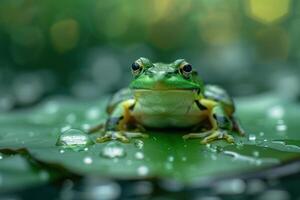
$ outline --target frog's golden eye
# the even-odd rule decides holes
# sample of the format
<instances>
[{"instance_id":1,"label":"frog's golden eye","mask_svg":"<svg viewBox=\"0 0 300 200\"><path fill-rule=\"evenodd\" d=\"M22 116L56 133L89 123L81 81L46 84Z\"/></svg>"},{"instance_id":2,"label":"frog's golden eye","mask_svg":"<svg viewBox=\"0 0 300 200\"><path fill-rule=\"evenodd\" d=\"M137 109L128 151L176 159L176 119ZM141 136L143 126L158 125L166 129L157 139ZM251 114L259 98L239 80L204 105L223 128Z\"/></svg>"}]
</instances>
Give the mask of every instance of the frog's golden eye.
<instances>
[{"instance_id":1,"label":"frog's golden eye","mask_svg":"<svg viewBox=\"0 0 300 200\"><path fill-rule=\"evenodd\" d=\"M187 78L189 77L193 70L192 65L188 63L185 64L180 67L180 71L183 76Z\"/></svg>"},{"instance_id":2,"label":"frog's golden eye","mask_svg":"<svg viewBox=\"0 0 300 200\"><path fill-rule=\"evenodd\" d=\"M131 67L132 71L133 74L136 75L140 74L142 72L143 66L141 66L138 62L134 62Z\"/></svg>"}]
</instances>

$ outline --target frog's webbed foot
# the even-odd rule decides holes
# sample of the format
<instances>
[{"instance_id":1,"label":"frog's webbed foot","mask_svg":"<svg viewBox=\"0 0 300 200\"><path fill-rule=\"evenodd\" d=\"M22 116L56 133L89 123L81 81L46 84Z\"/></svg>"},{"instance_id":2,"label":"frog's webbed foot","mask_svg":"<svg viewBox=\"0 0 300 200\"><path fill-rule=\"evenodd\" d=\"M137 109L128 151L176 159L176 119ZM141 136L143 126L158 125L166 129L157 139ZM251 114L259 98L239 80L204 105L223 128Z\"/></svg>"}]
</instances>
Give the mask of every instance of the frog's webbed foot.
<instances>
[{"instance_id":1,"label":"frog's webbed foot","mask_svg":"<svg viewBox=\"0 0 300 200\"><path fill-rule=\"evenodd\" d=\"M193 139L204 138L211 134L213 132L211 131L205 131L207 132L194 133L190 133L183 136L183 138L184 140L189 139Z\"/></svg>"},{"instance_id":2,"label":"frog's webbed foot","mask_svg":"<svg viewBox=\"0 0 300 200\"><path fill-rule=\"evenodd\" d=\"M206 144L215 140L225 139L228 143L234 143L234 139L233 136L230 135L227 130L218 129L216 130L212 130L200 133L191 133L183 136L183 139L190 139L203 138L201 141L202 144Z\"/></svg>"},{"instance_id":3,"label":"frog's webbed foot","mask_svg":"<svg viewBox=\"0 0 300 200\"><path fill-rule=\"evenodd\" d=\"M209 135L204 138L201 142L202 144L206 144L215 140L225 139L228 143L234 143L234 137L229 134L227 130L226 130L219 129L215 130Z\"/></svg>"},{"instance_id":4,"label":"frog's webbed foot","mask_svg":"<svg viewBox=\"0 0 300 200\"><path fill-rule=\"evenodd\" d=\"M101 143L113 140L118 140L124 143L129 143L131 138L147 138L148 136L149 135L138 132L134 132L116 131L108 131L102 136L97 138L96 141L97 143Z\"/></svg>"}]
</instances>

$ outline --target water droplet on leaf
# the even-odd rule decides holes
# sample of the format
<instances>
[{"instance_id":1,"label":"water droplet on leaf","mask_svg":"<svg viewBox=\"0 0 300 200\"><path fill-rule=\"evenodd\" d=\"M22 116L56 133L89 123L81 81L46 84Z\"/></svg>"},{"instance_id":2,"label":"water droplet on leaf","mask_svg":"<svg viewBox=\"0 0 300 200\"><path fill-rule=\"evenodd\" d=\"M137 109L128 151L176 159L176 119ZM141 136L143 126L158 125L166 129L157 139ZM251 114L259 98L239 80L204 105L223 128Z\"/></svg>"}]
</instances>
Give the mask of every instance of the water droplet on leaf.
<instances>
[{"instance_id":1,"label":"water droplet on leaf","mask_svg":"<svg viewBox=\"0 0 300 200\"><path fill-rule=\"evenodd\" d=\"M89 135L84 132L80 130L74 129L70 129L68 130L63 132L59 137L56 144L58 146L60 146L64 148L70 148L74 150L84 150L88 145L92 145L93 143L93 142L89 136Z\"/></svg>"},{"instance_id":2,"label":"water droplet on leaf","mask_svg":"<svg viewBox=\"0 0 300 200\"><path fill-rule=\"evenodd\" d=\"M102 150L101 154L100 155L107 158L118 158L125 157L126 155L126 154L125 150L120 143L116 142L111 142L107 144L106 145Z\"/></svg>"},{"instance_id":3,"label":"water droplet on leaf","mask_svg":"<svg viewBox=\"0 0 300 200\"><path fill-rule=\"evenodd\" d=\"M254 157L259 157L259 152L257 151L253 151L253 153L252 153Z\"/></svg>"},{"instance_id":4,"label":"water droplet on leaf","mask_svg":"<svg viewBox=\"0 0 300 200\"><path fill-rule=\"evenodd\" d=\"M138 175L143 176L147 175L149 172L149 168L146 166L140 166L140 168L139 166L137 170L138 174Z\"/></svg>"},{"instance_id":5,"label":"water droplet on leaf","mask_svg":"<svg viewBox=\"0 0 300 200\"><path fill-rule=\"evenodd\" d=\"M141 152L136 152L135 154L135 158L140 160L143 159L144 159L144 154Z\"/></svg>"},{"instance_id":6,"label":"water droplet on leaf","mask_svg":"<svg viewBox=\"0 0 300 200\"><path fill-rule=\"evenodd\" d=\"M142 140L136 139L134 142L135 146L139 149L142 149L144 145L144 142Z\"/></svg>"},{"instance_id":7,"label":"water droplet on leaf","mask_svg":"<svg viewBox=\"0 0 300 200\"><path fill-rule=\"evenodd\" d=\"M169 162L173 162L174 160L174 156L169 156L168 159Z\"/></svg>"},{"instance_id":8,"label":"water droplet on leaf","mask_svg":"<svg viewBox=\"0 0 300 200\"><path fill-rule=\"evenodd\" d=\"M84 158L83 161L85 164L92 164L93 161L91 157L88 156Z\"/></svg>"},{"instance_id":9,"label":"water droplet on leaf","mask_svg":"<svg viewBox=\"0 0 300 200\"><path fill-rule=\"evenodd\" d=\"M248 138L250 142L251 141L255 141L256 140L256 136L252 134L250 134Z\"/></svg>"}]
</instances>

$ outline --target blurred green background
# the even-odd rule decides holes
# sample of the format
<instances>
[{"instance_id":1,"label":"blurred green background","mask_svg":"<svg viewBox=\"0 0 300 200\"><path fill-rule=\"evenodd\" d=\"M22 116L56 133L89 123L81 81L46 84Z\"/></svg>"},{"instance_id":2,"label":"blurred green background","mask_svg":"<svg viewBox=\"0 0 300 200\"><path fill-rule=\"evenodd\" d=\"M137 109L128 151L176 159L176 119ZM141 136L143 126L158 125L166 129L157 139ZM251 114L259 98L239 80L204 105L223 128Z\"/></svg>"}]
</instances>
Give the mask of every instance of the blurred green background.
<instances>
[{"instance_id":1,"label":"blurred green background","mask_svg":"<svg viewBox=\"0 0 300 200\"><path fill-rule=\"evenodd\" d=\"M0 0L0 111L5 112L15 108L30 106L51 95L67 95L85 99L98 98L105 93L109 93L127 85L131 78L130 66L133 61L141 56L150 58L154 62L171 62L178 58L185 58L195 67L206 82L220 84L236 96L252 95L272 91L293 100L299 98L300 28L300 1L292 0L172 0L133 0L129 1L113 0L63 0L59 1L47 0Z\"/></svg>"}]
</instances>

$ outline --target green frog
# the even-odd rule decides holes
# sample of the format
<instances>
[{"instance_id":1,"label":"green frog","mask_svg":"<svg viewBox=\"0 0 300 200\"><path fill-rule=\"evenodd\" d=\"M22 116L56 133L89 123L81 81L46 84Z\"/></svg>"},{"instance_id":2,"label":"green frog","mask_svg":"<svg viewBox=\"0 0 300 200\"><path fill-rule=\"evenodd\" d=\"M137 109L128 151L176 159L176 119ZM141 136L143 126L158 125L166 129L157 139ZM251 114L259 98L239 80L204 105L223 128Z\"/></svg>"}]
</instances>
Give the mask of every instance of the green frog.
<instances>
[{"instance_id":1,"label":"green frog","mask_svg":"<svg viewBox=\"0 0 300 200\"><path fill-rule=\"evenodd\" d=\"M234 115L235 109L234 103L232 99L225 90L218 86L214 85L205 85L197 73L189 63L183 59L179 59L170 64L160 63L152 63L148 58L140 58L131 65L131 70L134 77L129 87L121 90L113 96L107 108L107 112L109 116L104 126L104 135L97 138L97 142L105 142L111 140L118 140L122 142L130 142L130 138L143 137L148 137L144 132L149 129L170 130L174 129L187 130L187 134L183 136L183 139L199 138L203 145L215 140L223 139L230 143L234 143L234 138L230 133L234 131L244 136L244 131Z\"/></svg>"}]
</instances>

